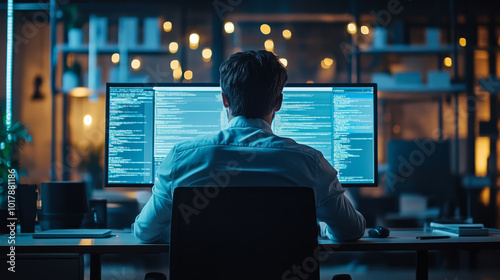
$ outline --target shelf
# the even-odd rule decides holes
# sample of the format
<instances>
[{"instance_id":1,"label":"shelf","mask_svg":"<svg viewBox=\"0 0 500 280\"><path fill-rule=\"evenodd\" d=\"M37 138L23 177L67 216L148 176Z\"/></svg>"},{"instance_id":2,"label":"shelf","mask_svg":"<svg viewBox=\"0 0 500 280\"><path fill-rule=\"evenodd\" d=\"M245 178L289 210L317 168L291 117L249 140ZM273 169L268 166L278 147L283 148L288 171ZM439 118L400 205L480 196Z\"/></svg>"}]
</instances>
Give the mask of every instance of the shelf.
<instances>
[{"instance_id":1,"label":"shelf","mask_svg":"<svg viewBox=\"0 0 500 280\"><path fill-rule=\"evenodd\" d=\"M379 98L406 99L415 99L415 100L428 98L431 97L438 97L452 93L464 91L466 90L465 84L454 84L448 87L431 87L424 85L417 86L413 85L403 86L397 86L387 87L379 86L378 90L379 92Z\"/></svg>"},{"instance_id":2,"label":"shelf","mask_svg":"<svg viewBox=\"0 0 500 280\"><path fill-rule=\"evenodd\" d=\"M465 84L454 84L448 87L434 87L423 85L415 86L417 85L402 85L387 87L380 85L378 89L379 91L388 92L398 92L421 93L445 93L461 91L465 91L466 87Z\"/></svg>"},{"instance_id":3,"label":"shelf","mask_svg":"<svg viewBox=\"0 0 500 280\"><path fill-rule=\"evenodd\" d=\"M168 47L153 47L137 46L135 47L127 47L126 50L129 53L158 54L169 54L170 52ZM89 45L84 45L77 47L71 47L66 44L60 44L55 47L58 52L69 53L78 53L87 54L89 51ZM103 46L96 47L98 53L104 53L108 54L115 53L120 53L120 48L116 45L107 45Z\"/></svg>"},{"instance_id":4,"label":"shelf","mask_svg":"<svg viewBox=\"0 0 500 280\"><path fill-rule=\"evenodd\" d=\"M456 48L452 45L446 45L431 47L424 45L388 45L382 48L364 48L366 49L360 48L357 53L364 54L391 54L395 53L402 54L427 54L446 53L453 52ZM457 50L463 49L463 47L457 46Z\"/></svg>"}]
</instances>

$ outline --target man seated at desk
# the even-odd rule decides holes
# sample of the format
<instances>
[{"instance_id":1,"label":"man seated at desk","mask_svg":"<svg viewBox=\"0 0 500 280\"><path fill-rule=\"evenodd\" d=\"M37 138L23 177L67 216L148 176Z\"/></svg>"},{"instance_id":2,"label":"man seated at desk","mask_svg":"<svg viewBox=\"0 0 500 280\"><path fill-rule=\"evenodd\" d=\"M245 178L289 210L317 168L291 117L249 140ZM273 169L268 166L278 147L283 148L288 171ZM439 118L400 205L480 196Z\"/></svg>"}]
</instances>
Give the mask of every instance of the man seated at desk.
<instances>
[{"instance_id":1,"label":"man seated at desk","mask_svg":"<svg viewBox=\"0 0 500 280\"><path fill-rule=\"evenodd\" d=\"M275 112L280 110L283 99L282 91L287 79L287 72L275 54L262 50L235 53L220 65L220 78L222 101L227 113L229 121L228 128L214 135L202 136L177 144L165 158L158 170L151 197L137 217L133 226L135 236L144 243L169 242L173 191L177 186L201 186L216 184L220 186L301 186L312 187L315 191L317 218L320 223L322 236L341 241L356 240L363 236L365 228L365 221L362 215L356 211L346 196L337 176L337 172L324 157L322 153L308 146L299 144L289 138L280 137L272 133L271 126Z\"/></svg>"}]
</instances>

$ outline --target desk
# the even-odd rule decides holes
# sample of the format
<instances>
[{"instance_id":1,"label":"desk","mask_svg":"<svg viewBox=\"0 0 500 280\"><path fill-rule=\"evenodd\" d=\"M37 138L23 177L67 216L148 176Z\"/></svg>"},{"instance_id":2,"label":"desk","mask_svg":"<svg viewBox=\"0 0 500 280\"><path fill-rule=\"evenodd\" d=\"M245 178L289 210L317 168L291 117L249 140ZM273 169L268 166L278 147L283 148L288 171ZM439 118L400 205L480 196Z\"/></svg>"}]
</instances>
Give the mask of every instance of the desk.
<instances>
[{"instance_id":1,"label":"desk","mask_svg":"<svg viewBox=\"0 0 500 280\"><path fill-rule=\"evenodd\" d=\"M31 233L17 233L15 239L15 250L16 254L38 254L63 253L90 254L90 277L92 280L101 279L101 268L100 255L105 254L144 253L160 253L169 251L169 244L144 244L138 241L130 232L116 231L114 229L112 237L91 239L33 239ZM0 238L0 249L2 257L6 255L10 246L7 242L9 235L2 235Z\"/></svg>"},{"instance_id":2,"label":"desk","mask_svg":"<svg viewBox=\"0 0 500 280\"><path fill-rule=\"evenodd\" d=\"M318 240L324 250L334 251L417 251L416 280L428 279L428 252L432 250L468 250L491 249L500 249L500 232L491 232L490 236L480 237L453 237L445 239L417 240L416 236L430 234L419 230L392 229L390 237L382 239L370 238L366 234L361 240L354 242L337 242L329 240ZM131 233L114 231L112 237L95 239L33 239L31 234L16 233L16 253L67 253L90 254L91 279L100 279L101 273L100 255L105 254L136 253L160 253L169 251L169 244L141 244ZM1 235L0 240L0 250L4 257L10 246L7 242L7 235Z\"/></svg>"},{"instance_id":3,"label":"desk","mask_svg":"<svg viewBox=\"0 0 500 280\"><path fill-rule=\"evenodd\" d=\"M421 229L415 229L411 230L405 229L392 229L390 238L369 238L367 234L361 239L355 242L337 242L329 240L319 240L319 244L326 250L331 251L414 251L417 253L416 266L416 280L428 280L428 251L458 250L470 250L493 249L500 249L500 232L490 232L490 236L467 237L454 237L443 239L436 239L418 240L415 236L428 235L432 235L432 232L425 232Z\"/></svg>"}]
</instances>

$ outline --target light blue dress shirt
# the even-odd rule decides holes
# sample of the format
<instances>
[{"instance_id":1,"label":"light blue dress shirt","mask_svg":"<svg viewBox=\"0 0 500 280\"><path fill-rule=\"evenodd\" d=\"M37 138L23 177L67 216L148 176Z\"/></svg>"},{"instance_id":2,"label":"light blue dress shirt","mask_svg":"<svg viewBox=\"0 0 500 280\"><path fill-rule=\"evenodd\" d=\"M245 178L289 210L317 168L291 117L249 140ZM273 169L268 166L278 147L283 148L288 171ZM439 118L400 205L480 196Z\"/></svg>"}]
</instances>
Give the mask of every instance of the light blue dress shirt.
<instances>
[{"instance_id":1,"label":"light blue dress shirt","mask_svg":"<svg viewBox=\"0 0 500 280\"><path fill-rule=\"evenodd\" d=\"M144 243L169 242L173 191L176 187L194 185L203 186L208 184L222 186L306 186L314 189L317 209L317 218L320 223L322 235L335 240L356 240L363 236L365 228L365 220L361 214L357 212L344 194L344 190L337 177L337 172L320 152L308 146L299 144L293 140L275 135L267 122L261 119L249 119L239 116L231 119L227 128L214 135L198 137L176 145L165 158L158 170L151 197L137 217L132 227L136 237Z\"/></svg>"}]
</instances>

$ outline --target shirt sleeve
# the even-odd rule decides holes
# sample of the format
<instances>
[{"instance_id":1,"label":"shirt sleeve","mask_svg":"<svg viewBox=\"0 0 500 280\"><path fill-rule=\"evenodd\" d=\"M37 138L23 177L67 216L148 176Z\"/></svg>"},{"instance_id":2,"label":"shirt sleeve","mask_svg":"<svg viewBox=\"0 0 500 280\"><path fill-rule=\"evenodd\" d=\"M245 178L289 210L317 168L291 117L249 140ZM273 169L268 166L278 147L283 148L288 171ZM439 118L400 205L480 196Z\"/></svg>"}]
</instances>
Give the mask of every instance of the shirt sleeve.
<instances>
[{"instance_id":1,"label":"shirt sleeve","mask_svg":"<svg viewBox=\"0 0 500 280\"><path fill-rule=\"evenodd\" d=\"M148 243L153 243L157 242L162 243L168 243L170 236L170 230L172 206L173 189L173 158L175 148L170 151L170 152L159 167L153 188L152 189L152 195L141 211L139 215L136 217L135 222L132 226L134 234L141 242Z\"/></svg>"},{"instance_id":2,"label":"shirt sleeve","mask_svg":"<svg viewBox=\"0 0 500 280\"><path fill-rule=\"evenodd\" d=\"M340 241L350 241L357 240L364 235L366 224L364 217L357 211L349 200L344 194L345 191L338 180L337 172L326 160L321 153L319 158L318 173L318 185L316 189L318 191L317 218L320 223L321 236Z\"/></svg>"}]
</instances>

